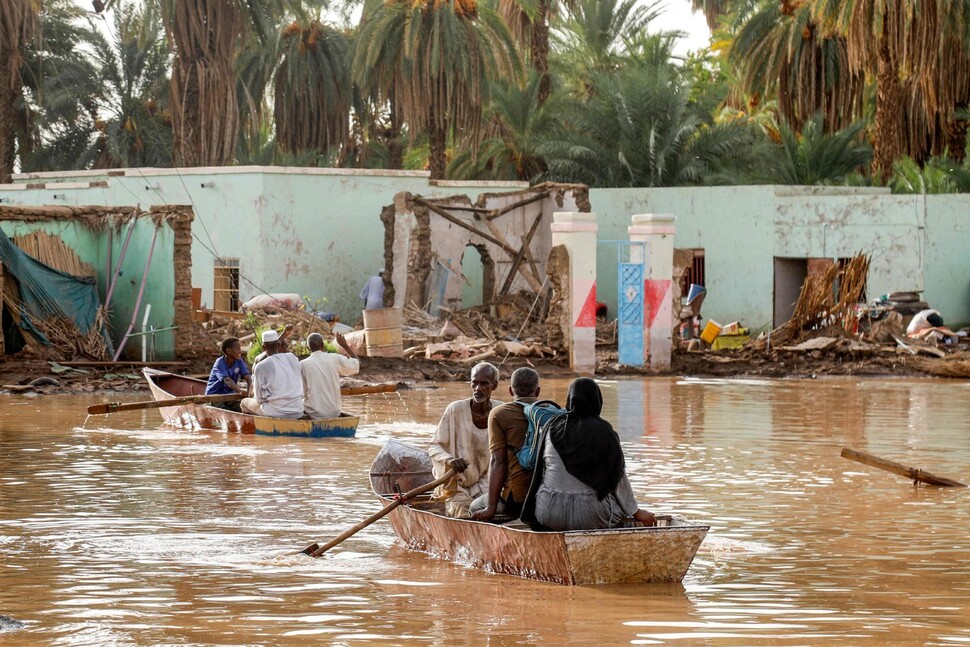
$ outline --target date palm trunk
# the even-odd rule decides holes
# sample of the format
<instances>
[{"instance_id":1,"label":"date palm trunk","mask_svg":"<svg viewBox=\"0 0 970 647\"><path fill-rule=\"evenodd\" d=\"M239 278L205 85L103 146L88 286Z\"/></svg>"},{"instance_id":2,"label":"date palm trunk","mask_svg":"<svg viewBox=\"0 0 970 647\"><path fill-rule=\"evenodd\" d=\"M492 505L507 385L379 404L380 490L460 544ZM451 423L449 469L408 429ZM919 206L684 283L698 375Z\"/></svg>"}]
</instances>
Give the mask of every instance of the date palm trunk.
<instances>
[{"instance_id":1,"label":"date palm trunk","mask_svg":"<svg viewBox=\"0 0 970 647\"><path fill-rule=\"evenodd\" d=\"M890 51L889 38L884 34L878 49L876 110L875 119L875 140L873 146L873 175L875 179L885 182L890 176L895 160L899 157L900 143L900 127L903 92L898 70Z\"/></svg>"},{"instance_id":2,"label":"date palm trunk","mask_svg":"<svg viewBox=\"0 0 970 647\"><path fill-rule=\"evenodd\" d=\"M20 73L23 49L33 34L38 6L29 0L0 0L0 183L10 182L15 162L15 139L17 132L17 103L22 93L22 84Z\"/></svg>"},{"instance_id":3,"label":"date palm trunk","mask_svg":"<svg viewBox=\"0 0 970 647\"><path fill-rule=\"evenodd\" d=\"M7 183L11 181L15 158L15 147L16 101L19 93L10 82L11 76L8 63L9 59L5 57L4 52L0 49L0 60L4 60L0 67L0 183ZM14 77L19 81L19 74L14 73Z\"/></svg>"},{"instance_id":4,"label":"date palm trunk","mask_svg":"<svg viewBox=\"0 0 970 647\"><path fill-rule=\"evenodd\" d=\"M176 164L183 166L224 166L233 160L239 125L239 113L235 95L235 60L239 36L244 30L244 18L237 4L231 0L198 0L194 2L175 1L165 23L176 53L170 87L172 110L173 144Z\"/></svg>"},{"instance_id":5,"label":"date palm trunk","mask_svg":"<svg viewBox=\"0 0 970 647\"><path fill-rule=\"evenodd\" d=\"M540 78L540 83L537 95L537 102L540 107L545 103L551 92L551 77L549 73L549 26L548 22L549 0L540 0L537 5L536 17L531 26L531 47L530 54L533 67Z\"/></svg>"},{"instance_id":6,"label":"date palm trunk","mask_svg":"<svg viewBox=\"0 0 970 647\"><path fill-rule=\"evenodd\" d=\"M429 115L429 161L430 179L444 179L447 163L446 155L447 137L447 126L436 118L434 114ZM432 107L431 112L435 112Z\"/></svg>"}]
</instances>

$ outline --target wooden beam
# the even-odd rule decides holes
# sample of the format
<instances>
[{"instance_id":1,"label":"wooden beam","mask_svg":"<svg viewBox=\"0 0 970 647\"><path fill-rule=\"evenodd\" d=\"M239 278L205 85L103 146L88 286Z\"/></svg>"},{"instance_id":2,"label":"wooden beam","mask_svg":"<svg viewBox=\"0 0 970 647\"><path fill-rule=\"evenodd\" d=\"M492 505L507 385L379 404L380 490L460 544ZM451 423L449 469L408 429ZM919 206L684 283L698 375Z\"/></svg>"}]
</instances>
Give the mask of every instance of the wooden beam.
<instances>
[{"instance_id":1,"label":"wooden beam","mask_svg":"<svg viewBox=\"0 0 970 647\"><path fill-rule=\"evenodd\" d=\"M507 275L499 294L503 295L507 294L514 280L514 276L518 269L530 246L532 238L538 228L543 216L544 215L540 212L535 219L526 236L523 240L522 246L514 259L511 267Z\"/></svg>"},{"instance_id":2,"label":"wooden beam","mask_svg":"<svg viewBox=\"0 0 970 647\"><path fill-rule=\"evenodd\" d=\"M429 202L418 196L412 196L411 198L414 202L427 208L452 223L469 231L498 246L514 258L518 251L511 247L508 243L498 239L490 234L481 231L471 225L448 213L442 208ZM541 289L541 284L534 275L528 273L523 269L519 270L537 293ZM488 220L485 223L494 227Z\"/></svg>"},{"instance_id":3,"label":"wooden beam","mask_svg":"<svg viewBox=\"0 0 970 647\"><path fill-rule=\"evenodd\" d=\"M516 268L530 285L537 294L541 289L541 284L534 273L530 273L519 264ZM484 221L494 236L505 242L506 249L513 249L496 225L486 218ZM518 251L510 254L513 258L524 251L521 247Z\"/></svg>"},{"instance_id":4,"label":"wooden beam","mask_svg":"<svg viewBox=\"0 0 970 647\"><path fill-rule=\"evenodd\" d=\"M878 457L869 453L844 447L841 452L842 457L885 470L911 479L915 481L945 487L967 487L967 485L951 479L934 475L919 468L910 467Z\"/></svg>"},{"instance_id":5,"label":"wooden beam","mask_svg":"<svg viewBox=\"0 0 970 647\"><path fill-rule=\"evenodd\" d=\"M546 191L532 196L531 197L499 209L493 210L490 213L487 217L488 220L493 220L519 208L523 207L548 197L549 193L550 192Z\"/></svg>"}]
</instances>

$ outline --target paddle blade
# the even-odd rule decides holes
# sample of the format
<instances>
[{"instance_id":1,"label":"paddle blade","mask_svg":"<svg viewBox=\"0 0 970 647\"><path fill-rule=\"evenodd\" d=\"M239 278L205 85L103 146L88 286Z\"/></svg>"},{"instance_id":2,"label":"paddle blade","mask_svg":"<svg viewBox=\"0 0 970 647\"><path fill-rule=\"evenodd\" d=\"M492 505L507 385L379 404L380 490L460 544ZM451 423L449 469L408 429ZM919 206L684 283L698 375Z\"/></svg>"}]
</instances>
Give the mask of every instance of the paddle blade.
<instances>
[{"instance_id":1,"label":"paddle blade","mask_svg":"<svg viewBox=\"0 0 970 647\"><path fill-rule=\"evenodd\" d=\"M88 406L87 411L88 415L95 415L111 413L112 409L114 403L102 403Z\"/></svg>"},{"instance_id":2,"label":"paddle blade","mask_svg":"<svg viewBox=\"0 0 970 647\"><path fill-rule=\"evenodd\" d=\"M314 554L319 548L319 543L314 542L300 552L309 556L314 556Z\"/></svg>"}]
</instances>

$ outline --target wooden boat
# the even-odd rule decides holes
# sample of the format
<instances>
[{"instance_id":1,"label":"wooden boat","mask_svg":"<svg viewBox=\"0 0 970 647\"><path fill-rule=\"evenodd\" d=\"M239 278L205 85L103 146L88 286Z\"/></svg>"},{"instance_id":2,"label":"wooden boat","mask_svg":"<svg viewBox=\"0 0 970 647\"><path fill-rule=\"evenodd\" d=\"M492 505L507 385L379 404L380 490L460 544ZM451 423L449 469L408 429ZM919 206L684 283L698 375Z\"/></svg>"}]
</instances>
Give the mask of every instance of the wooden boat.
<instances>
[{"instance_id":1,"label":"wooden boat","mask_svg":"<svg viewBox=\"0 0 970 647\"><path fill-rule=\"evenodd\" d=\"M396 534L406 548L492 572L573 585L660 582L678 582L682 580L709 528L670 517L658 517L660 527L561 532L535 532L519 521L499 524L446 517L442 504L425 495L395 509L387 516ZM387 443L372 464L370 475L372 488L386 506L398 491L405 492L432 481L431 461L425 452L393 440Z\"/></svg>"},{"instance_id":2,"label":"wooden boat","mask_svg":"<svg viewBox=\"0 0 970 647\"><path fill-rule=\"evenodd\" d=\"M208 405L189 403L159 409L165 422L176 428L190 430L210 429L233 433L317 438L330 437L354 437L360 418L343 413L338 418L317 420L273 418L235 412ZM146 367L143 372L155 400L162 401L179 397L204 394L207 382Z\"/></svg>"}]
</instances>

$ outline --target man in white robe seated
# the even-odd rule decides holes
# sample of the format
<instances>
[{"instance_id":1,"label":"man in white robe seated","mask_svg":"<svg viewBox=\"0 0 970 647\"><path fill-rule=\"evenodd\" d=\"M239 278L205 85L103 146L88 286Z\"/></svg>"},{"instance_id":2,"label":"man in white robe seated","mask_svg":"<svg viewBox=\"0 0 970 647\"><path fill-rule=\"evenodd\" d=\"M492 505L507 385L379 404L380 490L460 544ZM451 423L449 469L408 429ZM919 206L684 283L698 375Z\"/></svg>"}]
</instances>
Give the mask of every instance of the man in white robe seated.
<instances>
[{"instance_id":1,"label":"man in white robe seated","mask_svg":"<svg viewBox=\"0 0 970 647\"><path fill-rule=\"evenodd\" d=\"M280 352L279 334L274 330L265 330L261 337L263 348L268 356L253 369L254 397L242 399L240 406L243 412L262 416L295 419L303 417L303 385L299 360L290 352Z\"/></svg>"},{"instance_id":2,"label":"man in white robe seated","mask_svg":"<svg viewBox=\"0 0 970 647\"><path fill-rule=\"evenodd\" d=\"M312 354L300 362L305 395L303 407L306 415L313 419L327 419L339 417L341 409L340 377L358 374L360 367L359 358L340 333L335 334L336 343L350 356L327 352L324 348L324 337L318 333L311 333L307 339L307 345Z\"/></svg>"},{"instance_id":3,"label":"man in white robe seated","mask_svg":"<svg viewBox=\"0 0 970 647\"><path fill-rule=\"evenodd\" d=\"M446 515L453 517L468 517L468 507L472 500L487 491L490 454L488 447L488 415L493 407L500 405L501 401L491 399L491 394L498 385L499 371L493 364L483 362L476 365L471 372L472 398L453 402L448 405L436 429L429 447L429 454L432 460L434 478L440 478L453 467L459 474L434 490L434 498L445 502Z\"/></svg>"}]
</instances>

